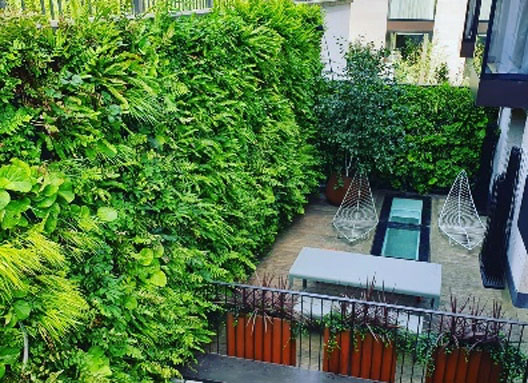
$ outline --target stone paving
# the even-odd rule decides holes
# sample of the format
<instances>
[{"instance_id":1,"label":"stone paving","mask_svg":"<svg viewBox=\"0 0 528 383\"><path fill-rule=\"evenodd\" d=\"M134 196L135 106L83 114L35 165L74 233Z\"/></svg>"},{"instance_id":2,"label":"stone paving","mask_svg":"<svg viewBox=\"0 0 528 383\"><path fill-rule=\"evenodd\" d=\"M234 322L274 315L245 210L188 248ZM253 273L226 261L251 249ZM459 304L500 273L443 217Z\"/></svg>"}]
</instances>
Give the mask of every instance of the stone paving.
<instances>
[{"instance_id":1,"label":"stone paving","mask_svg":"<svg viewBox=\"0 0 528 383\"><path fill-rule=\"evenodd\" d=\"M480 275L478 257L480 247L469 252L462 247L450 244L448 238L439 231L437 219L446 196L432 195L432 215L430 244L431 250L431 262L442 264L442 289L440 309L448 309L451 294L459 300L464 300L469 296L479 299L490 307L494 299L501 302L505 313L504 318L528 321L528 310L513 307L508 290L500 290L486 289L482 286ZM338 208L329 204L323 196L314 196L306 208L305 214L299 217L285 230L280 234L268 255L262 259L256 270L256 275L261 276L265 274L286 277L289 269L295 260L302 247L307 246L369 254L372 245L373 231L368 239L358 241L352 244L343 239L338 238L331 221ZM309 283L307 290L317 292L338 295L342 293L344 287L332 286L316 283ZM374 192L378 214L381 207L385 193L381 192ZM399 299L398 304L414 304L407 299L404 303ZM296 282L294 289L301 289L300 282ZM253 275L251 282L257 280Z\"/></svg>"}]
</instances>

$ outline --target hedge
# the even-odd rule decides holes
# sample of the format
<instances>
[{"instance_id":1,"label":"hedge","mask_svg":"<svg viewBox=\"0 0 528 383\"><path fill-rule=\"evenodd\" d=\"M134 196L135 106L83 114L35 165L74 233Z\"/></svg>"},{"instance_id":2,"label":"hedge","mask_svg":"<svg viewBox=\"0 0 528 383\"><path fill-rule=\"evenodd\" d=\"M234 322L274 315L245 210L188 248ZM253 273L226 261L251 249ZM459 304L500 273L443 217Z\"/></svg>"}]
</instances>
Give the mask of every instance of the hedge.
<instances>
[{"instance_id":1,"label":"hedge","mask_svg":"<svg viewBox=\"0 0 528 383\"><path fill-rule=\"evenodd\" d=\"M62 21L56 31L36 16L0 15L0 261L11 273L0 273L0 314L4 319L0 334L0 374L7 382L144 382L165 381L177 375L178 366L188 361L212 336L206 316L215 308L201 294L204 284L213 279L232 280L245 278L285 224L302 211L308 194L319 184L319 156L313 144L316 132L313 108L319 85L320 63L321 15L318 7L299 6L287 0L250 0L223 7L206 16L171 18L160 11L153 19L115 19L103 14L91 19L81 15L72 22ZM30 343L28 365L21 363L25 332ZM20 263L13 254L22 254L32 265Z\"/></svg>"},{"instance_id":2,"label":"hedge","mask_svg":"<svg viewBox=\"0 0 528 383\"><path fill-rule=\"evenodd\" d=\"M408 190L421 192L436 191L447 191L461 170L465 169L471 179L475 178L479 169L480 152L488 123L488 110L475 106L474 96L469 88L452 86L444 84L439 86L421 86L407 85L402 88L396 102L399 116L395 118L402 127L404 138L401 150L397 152L394 160L393 173L389 175L382 175L381 178L398 190Z\"/></svg>"},{"instance_id":3,"label":"hedge","mask_svg":"<svg viewBox=\"0 0 528 383\"><path fill-rule=\"evenodd\" d=\"M463 87L454 87L447 84L432 86L401 85L370 78L360 81L354 79L366 73L365 68L359 76L349 75L353 80L339 81L328 81L317 105L320 123L318 146L323 155L327 175L334 172L346 174L345 165L351 167L347 170L351 177L356 171L367 172L375 187L422 193L435 192L446 193L460 171L465 169L473 185L479 173L481 151L488 125L493 125L497 109L477 107L471 89ZM360 62L364 58L354 59Z\"/></svg>"}]
</instances>

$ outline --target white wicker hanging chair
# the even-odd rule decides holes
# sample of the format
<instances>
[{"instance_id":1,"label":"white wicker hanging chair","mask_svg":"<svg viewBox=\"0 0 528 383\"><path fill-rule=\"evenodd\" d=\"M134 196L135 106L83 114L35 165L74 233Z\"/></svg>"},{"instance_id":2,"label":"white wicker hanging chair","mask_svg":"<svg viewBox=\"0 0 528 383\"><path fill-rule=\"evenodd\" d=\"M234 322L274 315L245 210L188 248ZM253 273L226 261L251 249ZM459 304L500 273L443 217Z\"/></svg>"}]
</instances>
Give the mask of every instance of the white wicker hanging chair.
<instances>
[{"instance_id":1,"label":"white wicker hanging chair","mask_svg":"<svg viewBox=\"0 0 528 383\"><path fill-rule=\"evenodd\" d=\"M351 242L361 239L367 238L368 234L375 228L378 222L378 218L373 197L368 178L360 174L356 173L352 180L343 200L332 222L339 235Z\"/></svg>"},{"instance_id":2,"label":"white wicker hanging chair","mask_svg":"<svg viewBox=\"0 0 528 383\"><path fill-rule=\"evenodd\" d=\"M468 250L472 250L482 242L485 236L486 229L480 218L475 206L466 172L463 169L458 175L453 184L441 211L438 222L440 230L447 235L449 239L460 245Z\"/></svg>"}]
</instances>

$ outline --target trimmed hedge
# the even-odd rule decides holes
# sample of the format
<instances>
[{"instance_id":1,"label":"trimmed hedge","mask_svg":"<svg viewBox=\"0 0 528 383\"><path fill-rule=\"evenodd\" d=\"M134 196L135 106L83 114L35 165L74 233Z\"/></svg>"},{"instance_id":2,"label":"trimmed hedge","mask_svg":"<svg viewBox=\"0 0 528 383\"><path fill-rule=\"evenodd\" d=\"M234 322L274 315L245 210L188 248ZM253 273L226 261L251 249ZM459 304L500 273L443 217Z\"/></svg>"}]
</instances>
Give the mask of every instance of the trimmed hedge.
<instances>
[{"instance_id":1,"label":"trimmed hedge","mask_svg":"<svg viewBox=\"0 0 528 383\"><path fill-rule=\"evenodd\" d=\"M481 150L488 126L496 116L496 109L477 107L471 89L463 87L454 87L447 84L431 86L404 85L384 82L383 71L372 70L368 72L364 65L362 73L349 73L347 80L326 82L325 91L321 94L317 109L320 117L319 146L324 156L327 174L334 172L345 174L345 164L350 164L349 173L350 177L358 170L367 172L376 187L423 193L431 192L447 192L461 169L465 169L473 183L479 172ZM380 54L370 48L355 45L348 55L349 70L362 61L382 62Z\"/></svg>"},{"instance_id":2,"label":"trimmed hedge","mask_svg":"<svg viewBox=\"0 0 528 383\"><path fill-rule=\"evenodd\" d=\"M272 242L280 229L303 210L307 195L319 185L319 156L313 145L316 132L313 110L320 81L320 8L300 6L286 0L239 1L205 16L173 19L160 12L154 19L136 20L79 17L72 23L62 22L55 32L35 16L0 17L0 164L6 165L17 158L0 176L0 222L10 213L9 225L2 223L2 244L22 250L35 231L66 257L52 269L43 263L35 270L15 270L24 278L53 273L67 279L69 288L79 292L78 311L69 313L71 321L53 336L42 323L44 319L60 321L45 303L50 298L27 279L9 297L0 293L0 315L9 318L0 332L0 372L8 382L140 382L167 381L211 336L207 318L213 307L201 294L205 282L214 279L232 280L244 278ZM23 329L30 335L29 364L22 372ZM22 190L17 182L31 183L31 188ZM10 282L0 275L0 287Z\"/></svg>"},{"instance_id":3,"label":"trimmed hedge","mask_svg":"<svg viewBox=\"0 0 528 383\"><path fill-rule=\"evenodd\" d=\"M400 115L398 119L404 131L404 145L396 155L392 175L381 176L397 190L411 190L423 193L433 190L448 190L458 173L464 168L472 180L478 174L480 154L488 123L487 109L475 106L474 97L469 88L455 87L446 84L438 86L404 86L397 100Z\"/></svg>"}]
</instances>

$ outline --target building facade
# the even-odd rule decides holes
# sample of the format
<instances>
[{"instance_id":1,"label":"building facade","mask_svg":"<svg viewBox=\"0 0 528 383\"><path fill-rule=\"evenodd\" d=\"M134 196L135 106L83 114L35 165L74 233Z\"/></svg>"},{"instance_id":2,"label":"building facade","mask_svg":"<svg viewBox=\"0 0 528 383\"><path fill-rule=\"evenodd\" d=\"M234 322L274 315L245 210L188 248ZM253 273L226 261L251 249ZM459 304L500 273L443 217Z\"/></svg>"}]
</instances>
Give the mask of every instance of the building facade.
<instances>
[{"instance_id":1,"label":"building facade","mask_svg":"<svg viewBox=\"0 0 528 383\"><path fill-rule=\"evenodd\" d=\"M505 244L502 250L487 255L485 248L481 253L481 259L488 257L496 257L498 266L504 265L504 278L509 289L513 304L518 307L528 307L528 185L528 125L526 109L528 108L528 0L492 0L489 24L482 66L477 92L477 105L500 107L498 122L500 132L492 165L492 173L489 191L491 197L490 212L491 220L503 220L502 225L504 229L500 236L491 238L498 241L504 239ZM474 35L481 26L477 25L479 0L471 0L465 24L469 25L467 36ZM484 282L488 270L481 269ZM495 214L500 209L505 214ZM498 187L502 181L504 187Z\"/></svg>"},{"instance_id":2,"label":"building facade","mask_svg":"<svg viewBox=\"0 0 528 383\"><path fill-rule=\"evenodd\" d=\"M392 50L398 50L404 48L409 41L418 44L426 39L432 43L433 55L438 60L447 64L450 80L454 83L460 82L464 69L465 60L460 57L459 53L467 4L467 0L355 0L347 3L331 2L323 3L323 7L326 12L326 27L325 40L323 48L323 58L329 70L329 60L335 65L334 72L340 72L343 67L342 48L344 44L360 39L366 42L372 42L378 47L386 47ZM479 29L479 33L483 35L486 31L491 4L491 0L483 0Z\"/></svg>"}]
</instances>

